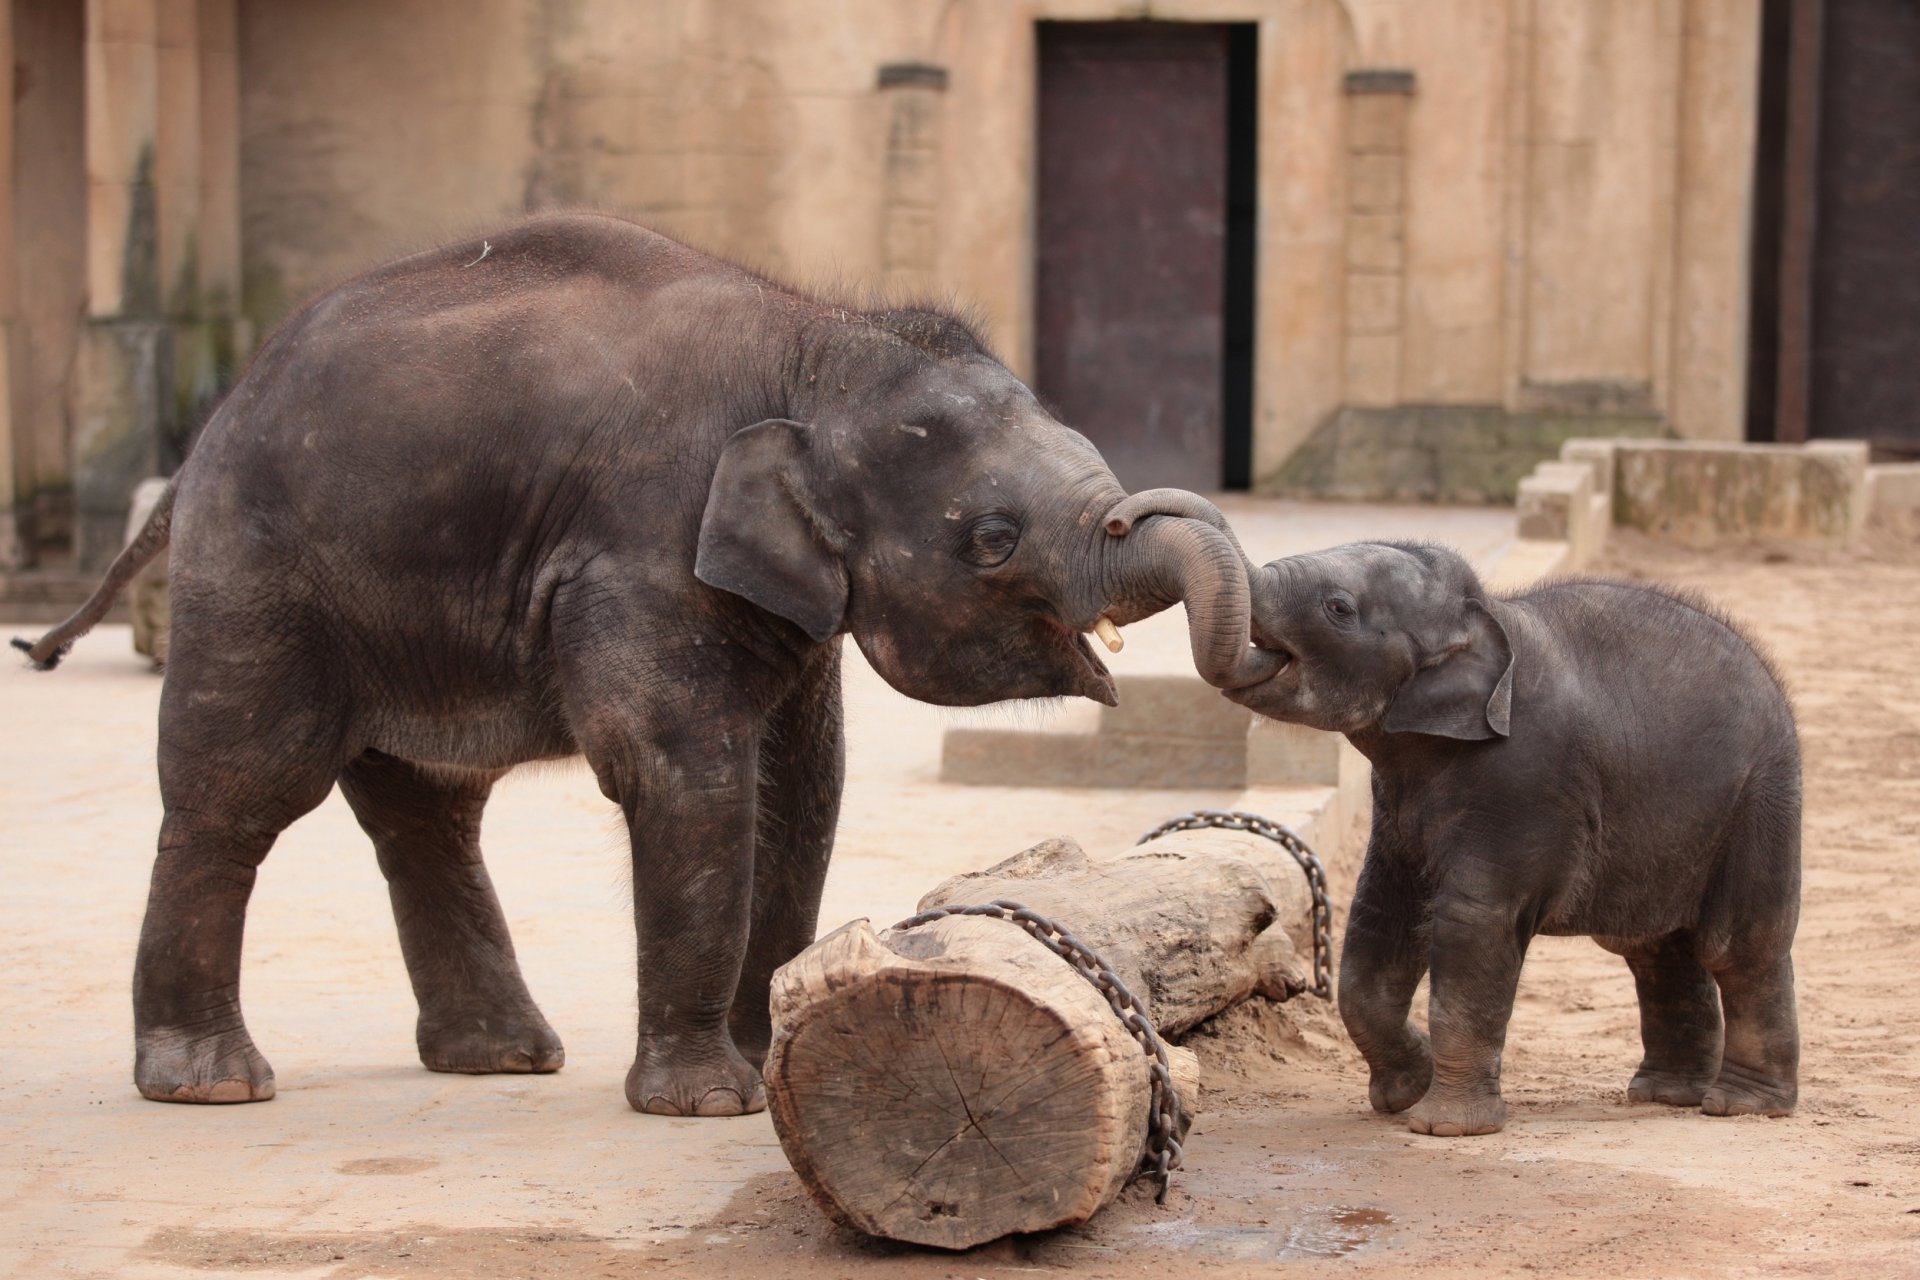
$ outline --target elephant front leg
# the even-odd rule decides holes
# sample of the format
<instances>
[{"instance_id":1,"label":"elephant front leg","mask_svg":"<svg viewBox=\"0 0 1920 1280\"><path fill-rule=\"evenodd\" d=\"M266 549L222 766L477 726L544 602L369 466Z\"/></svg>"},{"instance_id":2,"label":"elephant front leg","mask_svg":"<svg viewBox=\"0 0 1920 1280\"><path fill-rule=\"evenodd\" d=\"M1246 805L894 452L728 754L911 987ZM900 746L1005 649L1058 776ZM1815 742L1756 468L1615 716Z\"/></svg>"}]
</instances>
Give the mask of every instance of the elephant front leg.
<instances>
[{"instance_id":1,"label":"elephant front leg","mask_svg":"<svg viewBox=\"0 0 1920 1280\"><path fill-rule=\"evenodd\" d=\"M1431 932L1429 1025L1434 1077L1424 1097L1407 1114L1411 1131L1438 1136L1480 1135L1502 1130L1507 1114L1500 1092L1501 1058L1527 942L1516 928L1512 913L1491 905L1443 896L1435 904Z\"/></svg>"},{"instance_id":2,"label":"elephant front leg","mask_svg":"<svg viewBox=\"0 0 1920 1280\"><path fill-rule=\"evenodd\" d=\"M723 1116L763 1111L766 1102L758 1071L736 1048L728 1025L749 937L754 826L754 781L750 778L705 786L670 797L656 794L631 823L639 985L639 1019L635 1058L624 1085L628 1101L637 1110L653 1114Z\"/></svg>"},{"instance_id":3,"label":"elephant front leg","mask_svg":"<svg viewBox=\"0 0 1920 1280\"><path fill-rule=\"evenodd\" d=\"M830 647L771 719L760 750L761 780L750 936L744 968L729 1020L735 1046L756 1066L763 1063L771 1042L769 993L772 973L811 944L816 933L820 900L833 845L844 778L844 747L839 652Z\"/></svg>"},{"instance_id":4,"label":"elephant front leg","mask_svg":"<svg viewBox=\"0 0 1920 1280\"><path fill-rule=\"evenodd\" d=\"M1343 1021L1370 1068L1369 1101L1376 1112L1398 1113L1414 1105L1427 1092L1433 1070L1427 1038L1408 1018L1413 994L1427 967L1427 949L1418 924L1424 908L1424 889L1406 862L1376 848L1369 849L1349 914L1341 952L1338 1005Z\"/></svg>"}]
</instances>

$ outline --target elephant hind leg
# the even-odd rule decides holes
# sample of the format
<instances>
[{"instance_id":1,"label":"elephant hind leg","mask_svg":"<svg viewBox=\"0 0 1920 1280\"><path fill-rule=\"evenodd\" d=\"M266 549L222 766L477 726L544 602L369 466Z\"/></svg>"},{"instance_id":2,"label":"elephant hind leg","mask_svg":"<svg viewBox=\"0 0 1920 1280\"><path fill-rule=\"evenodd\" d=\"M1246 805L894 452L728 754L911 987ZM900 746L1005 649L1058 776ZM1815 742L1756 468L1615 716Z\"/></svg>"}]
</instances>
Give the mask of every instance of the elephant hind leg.
<instances>
[{"instance_id":1,"label":"elephant hind leg","mask_svg":"<svg viewBox=\"0 0 1920 1280\"><path fill-rule=\"evenodd\" d=\"M1726 1015L1725 1050L1717 1077L1702 1099L1701 1109L1711 1115L1757 1114L1777 1117L1791 1114L1797 1102L1798 1035L1791 957L1783 955L1769 965L1737 965L1715 972Z\"/></svg>"},{"instance_id":2,"label":"elephant hind leg","mask_svg":"<svg viewBox=\"0 0 1920 1280\"><path fill-rule=\"evenodd\" d=\"M1722 1045L1722 1025L1719 995L1713 978L1695 954L1690 937L1676 933L1625 954L1638 991L1644 1057L1627 1088L1629 1102L1698 1107L1719 1071Z\"/></svg>"},{"instance_id":3,"label":"elephant hind leg","mask_svg":"<svg viewBox=\"0 0 1920 1280\"><path fill-rule=\"evenodd\" d=\"M479 849L480 818L497 772L461 776L433 772L375 750L351 760L340 774L341 791L372 840L389 890L403 953L419 1007L416 1036L421 1062L431 1070L472 1074L553 1072L564 1063L564 1049L525 987L505 921Z\"/></svg>"},{"instance_id":4,"label":"elephant hind leg","mask_svg":"<svg viewBox=\"0 0 1920 1280\"><path fill-rule=\"evenodd\" d=\"M257 872L281 831L324 800L337 771L337 726L295 713L276 714L275 688L303 672L207 657L208 645L178 644L162 697L158 755L164 813L134 972L135 1083L149 1100L196 1103L260 1102L275 1096L275 1076L246 1029L238 996L245 917Z\"/></svg>"}]
</instances>

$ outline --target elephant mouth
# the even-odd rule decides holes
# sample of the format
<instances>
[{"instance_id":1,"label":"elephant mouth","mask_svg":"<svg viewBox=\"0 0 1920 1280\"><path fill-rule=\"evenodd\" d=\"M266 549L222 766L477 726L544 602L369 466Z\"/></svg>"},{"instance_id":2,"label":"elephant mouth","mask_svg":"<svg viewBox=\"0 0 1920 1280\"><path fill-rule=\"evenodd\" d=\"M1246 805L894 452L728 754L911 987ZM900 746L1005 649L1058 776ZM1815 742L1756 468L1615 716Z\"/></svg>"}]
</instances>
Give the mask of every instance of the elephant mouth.
<instances>
[{"instance_id":1,"label":"elephant mouth","mask_svg":"<svg viewBox=\"0 0 1920 1280\"><path fill-rule=\"evenodd\" d=\"M1094 651L1087 633L1053 617L1042 617L1042 623L1055 649L1062 652L1074 669L1075 687L1072 692L1106 706L1118 706L1117 688L1110 672Z\"/></svg>"}]
</instances>

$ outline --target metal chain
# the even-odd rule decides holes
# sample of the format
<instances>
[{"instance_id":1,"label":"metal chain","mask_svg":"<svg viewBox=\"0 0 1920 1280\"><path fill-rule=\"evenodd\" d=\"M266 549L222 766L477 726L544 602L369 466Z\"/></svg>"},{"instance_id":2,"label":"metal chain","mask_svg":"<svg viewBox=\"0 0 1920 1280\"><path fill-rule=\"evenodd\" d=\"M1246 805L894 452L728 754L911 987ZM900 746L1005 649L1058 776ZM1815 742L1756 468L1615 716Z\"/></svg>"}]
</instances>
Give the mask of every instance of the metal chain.
<instances>
[{"instance_id":1,"label":"metal chain","mask_svg":"<svg viewBox=\"0 0 1920 1280\"><path fill-rule=\"evenodd\" d=\"M1172 1169L1181 1166L1184 1106L1173 1086L1167 1049L1151 1020L1146 1006L1092 948L1061 926L1014 900L1000 899L987 904L946 906L923 912L895 925L894 930L906 930L951 916L975 916L1000 919L1019 926L1055 954L1068 961L1078 973L1098 989L1148 1056L1151 1090L1147 1145L1137 1175L1158 1179L1157 1203L1165 1203Z\"/></svg>"},{"instance_id":2,"label":"metal chain","mask_svg":"<svg viewBox=\"0 0 1920 1280\"><path fill-rule=\"evenodd\" d=\"M1313 932L1313 993L1323 999L1332 1000L1331 971L1331 932L1332 914L1323 865L1308 845L1293 831L1284 825L1250 812L1202 809L1170 819L1141 836L1136 845L1144 844L1173 832L1207 829L1242 831L1263 836L1279 844L1291 854L1306 875L1312 898Z\"/></svg>"}]
</instances>

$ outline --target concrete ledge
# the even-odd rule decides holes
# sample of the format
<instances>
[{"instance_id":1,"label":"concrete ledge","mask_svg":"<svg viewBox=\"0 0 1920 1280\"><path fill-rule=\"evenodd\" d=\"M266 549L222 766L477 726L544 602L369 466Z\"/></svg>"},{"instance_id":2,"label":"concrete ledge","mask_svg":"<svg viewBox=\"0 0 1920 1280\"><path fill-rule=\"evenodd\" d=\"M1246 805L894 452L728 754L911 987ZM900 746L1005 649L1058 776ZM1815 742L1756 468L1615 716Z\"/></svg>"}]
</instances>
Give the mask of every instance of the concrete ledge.
<instances>
[{"instance_id":1,"label":"concrete ledge","mask_svg":"<svg viewBox=\"0 0 1920 1280\"><path fill-rule=\"evenodd\" d=\"M1867 511L1867 446L1864 442L1822 441L1800 446L1624 441L1615 448L1613 523L1688 544L1702 545L1729 538L1788 538L1845 545L1864 528Z\"/></svg>"},{"instance_id":2,"label":"concrete ledge","mask_svg":"<svg viewBox=\"0 0 1920 1280\"><path fill-rule=\"evenodd\" d=\"M1866 474L1866 519L1872 526L1906 531L1920 528L1920 463L1870 464Z\"/></svg>"}]
</instances>

